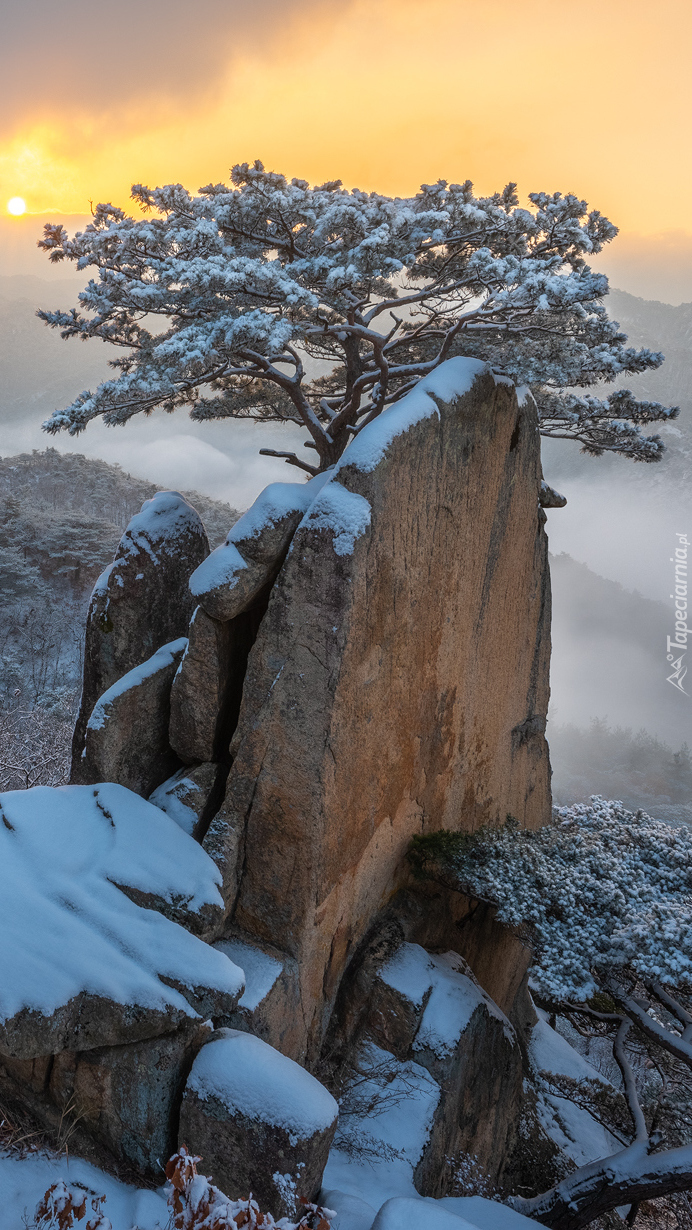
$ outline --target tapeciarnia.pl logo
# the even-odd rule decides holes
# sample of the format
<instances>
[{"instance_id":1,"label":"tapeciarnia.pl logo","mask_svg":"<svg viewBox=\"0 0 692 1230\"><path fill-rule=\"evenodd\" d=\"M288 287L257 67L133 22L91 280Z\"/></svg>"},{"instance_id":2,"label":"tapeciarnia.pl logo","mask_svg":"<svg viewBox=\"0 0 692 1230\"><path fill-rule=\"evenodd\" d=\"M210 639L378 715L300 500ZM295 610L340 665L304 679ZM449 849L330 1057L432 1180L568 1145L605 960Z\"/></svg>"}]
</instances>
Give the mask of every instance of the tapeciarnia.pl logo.
<instances>
[{"instance_id":1,"label":"tapeciarnia.pl logo","mask_svg":"<svg viewBox=\"0 0 692 1230\"><path fill-rule=\"evenodd\" d=\"M675 604L675 632L673 637L667 636L667 662L672 665L673 673L667 677L667 681L683 694L688 695L683 685L688 668L683 662L687 649L687 638L692 630L688 628L687 620L688 604L687 600L688 584L688 556L689 542L686 534L676 533L677 544L671 561L674 565L674 593L670 595Z\"/></svg>"}]
</instances>

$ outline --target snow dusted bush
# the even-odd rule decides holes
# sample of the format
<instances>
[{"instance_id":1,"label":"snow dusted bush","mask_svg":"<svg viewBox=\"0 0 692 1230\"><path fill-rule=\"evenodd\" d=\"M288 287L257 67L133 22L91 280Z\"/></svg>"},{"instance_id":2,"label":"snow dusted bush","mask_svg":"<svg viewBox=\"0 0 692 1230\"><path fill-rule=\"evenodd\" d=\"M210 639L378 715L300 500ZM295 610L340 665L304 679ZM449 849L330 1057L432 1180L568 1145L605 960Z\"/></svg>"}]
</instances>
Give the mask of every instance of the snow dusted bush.
<instances>
[{"instance_id":1,"label":"snow dusted bush","mask_svg":"<svg viewBox=\"0 0 692 1230\"><path fill-rule=\"evenodd\" d=\"M37 1207L31 1230L73 1230L74 1224L85 1220L84 1230L112 1230L112 1223L102 1210L105 1197L94 1197L82 1189L72 1190L60 1179L48 1189Z\"/></svg>"},{"instance_id":2,"label":"snow dusted bush","mask_svg":"<svg viewBox=\"0 0 692 1230\"><path fill-rule=\"evenodd\" d=\"M673 828L640 812L633 814L617 802L606 802L595 795L589 803L556 810L554 822L535 832L521 830L510 820L500 829L488 829L474 835L446 834L416 840L412 855L419 865L437 861L471 897L498 904L497 919L525 930L534 950L532 978L538 992L549 999L587 1001L599 990L604 974L628 967L643 978L676 985L692 980L692 832L686 828Z\"/></svg>"},{"instance_id":3,"label":"snow dusted bush","mask_svg":"<svg viewBox=\"0 0 692 1230\"><path fill-rule=\"evenodd\" d=\"M414 840L410 856L415 868L497 908L498 919L517 928L534 949L533 988L543 1006L566 1020L584 1036L609 1039L620 1076L630 1127L618 1130L623 1149L577 1169L548 1191L530 1199L511 1197L511 1205L555 1230L579 1230L606 1212L621 1205L632 1205L631 1225L641 1202L692 1190L692 1149L688 1122L679 1122L673 1132L665 1130L661 1097L652 1110L642 1099L642 1085L632 1059L645 1047L665 1086L670 1065L692 1069L692 1008L686 1002L692 981L692 831L677 829L594 795L589 804L557 809L553 823L536 832L524 831L510 816L503 827L470 834L443 832Z\"/></svg>"},{"instance_id":4,"label":"snow dusted bush","mask_svg":"<svg viewBox=\"0 0 692 1230\"><path fill-rule=\"evenodd\" d=\"M269 1212L262 1213L251 1195L247 1200L230 1200L197 1171L197 1163L202 1159L192 1156L184 1145L169 1161L166 1170L171 1230L329 1230L334 1212L306 1202L304 1212L297 1224L284 1218L277 1222ZM79 1185L69 1185L60 1180L49 1188L37 1208L31 1230L82 1230L81 1222L86 1218L83 1230L112 1230L111 1222L102 1209L105 1199L87 1192Z\"/></svg>"},{"instance_id":5,"label":"snow dusted bush","mask_svg":"<svg viewBox=\"0 0 692 1230\"><path fill-rule=\"evenodd\" d=\"M233 167L230 184L208 184L194 197L179 184L153 189L135 184L131 196L148 217L136 220L110 204L98 205L87 229L70 239L62 225L47 225L41 244L53 261L68 259L97 272L80 296L81 311L38 313L65 337L99 337L122 349L122 357L111 361L120 374L48 419L46 430L80 433L94 417L116 425L143 411L188 405L195 420L234 417L295 422L309 431L310 461L289 453L273 453L313 474L335 462L353 435L447 358L461 354L483 359L517 383L529 385L537 399L543 435L574 439L595 456L609 449L640 460L657 461L664 448L658 436L644 436L644 425L676 416L676 410L639 400L622 388L605 397L574 391L660 366L662 354L632 349L601 303L609 282L587 264L618 231L608 220L571 194L531 193L529 209L520 207L513 183L491 197L475 197L471 183L423 185L415 197L401 199L343 188L339 180L318 186L266 171L260 161Z\"/></svg>"}]
</instances>

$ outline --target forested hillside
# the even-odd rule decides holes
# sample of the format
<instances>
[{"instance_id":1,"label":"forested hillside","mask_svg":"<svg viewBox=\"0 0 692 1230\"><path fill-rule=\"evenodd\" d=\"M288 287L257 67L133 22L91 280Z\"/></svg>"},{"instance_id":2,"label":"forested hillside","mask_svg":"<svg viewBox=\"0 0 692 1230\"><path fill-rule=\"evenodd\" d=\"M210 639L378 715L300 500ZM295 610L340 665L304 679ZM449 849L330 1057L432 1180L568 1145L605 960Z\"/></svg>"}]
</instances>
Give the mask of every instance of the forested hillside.
<instances>
[{"instance_id":1,"label":"forested hillside","mask_svg":"<svg viewBox=\"0 0 692 1230\"><path fill-rule=\"evenodd\" d=\"M0 746L0 789L62 780L81 679L84 617L94 581L112 557L127 521L159 487L126 474L120 467L74 454L62 454L50 449L0 460ZM184 493L204 520L212 547L219 544L237 517L238 511L193 491Z\"/></svg>"}]
</instances>

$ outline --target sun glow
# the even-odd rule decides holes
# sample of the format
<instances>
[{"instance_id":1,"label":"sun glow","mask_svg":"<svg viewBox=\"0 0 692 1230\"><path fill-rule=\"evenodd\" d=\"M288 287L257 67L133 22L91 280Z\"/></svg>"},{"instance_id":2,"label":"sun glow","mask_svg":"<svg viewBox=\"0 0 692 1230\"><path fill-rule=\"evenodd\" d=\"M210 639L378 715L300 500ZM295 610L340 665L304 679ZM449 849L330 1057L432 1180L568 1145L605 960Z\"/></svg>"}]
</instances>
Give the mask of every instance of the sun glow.
<instances>
[{"instance_id":1,"label":"sun glow","mask_svg":"<svg viewBox=\"0 0 692 1230\"><path fill-rule=\"evenodd\" d=\"M10 199L7 204L7 209L8 213L14 216L20 216L24 214L26 210L26 204L23 198L17 196Z\"/></svg>"}]
</instances>

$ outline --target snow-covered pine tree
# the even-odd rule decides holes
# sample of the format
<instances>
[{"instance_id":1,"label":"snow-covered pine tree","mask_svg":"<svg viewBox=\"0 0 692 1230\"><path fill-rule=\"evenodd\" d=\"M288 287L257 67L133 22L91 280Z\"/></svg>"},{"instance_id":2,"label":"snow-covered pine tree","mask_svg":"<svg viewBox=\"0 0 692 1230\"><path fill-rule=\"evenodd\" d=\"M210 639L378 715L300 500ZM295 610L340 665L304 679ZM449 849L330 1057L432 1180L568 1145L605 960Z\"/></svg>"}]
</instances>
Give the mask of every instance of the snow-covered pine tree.
<instances>
[{"instance_id":1,"label":"snow-covered pine tree","mask_svg":"<svg viewBox=\"0 0 692 1230\"><path fill-rule=\"evenodd\" d=\"M266 171L259 161L233 167L230 184L207 185L194 197L178 184L155 189L135 184L131 194L146 216L135 219L112 205L99 205L87 229L70 239L61 225L47 225L40 244L54 261L68 259L97 273L80 295L81 310L38 313L65 337L99 337L124 351L112 364L120 374L49 418L46 431L78 433L95 417L117 425L142 412L188 405L195 420L238 417L300 424L307 429L310 461L291 453L273 453L313 474L335 463L354 434L449 356L475 355L535 393L544 435L577 440L588 453L617 452L645 462L658 460L664 448L658 436L643 434L646 424L673 418L677 412L619 389L606 396L578 392L659 366L663 355L631 348L603 305L609 282L587 264L618 231L606 218L573 195L532 193L530 209L520 207L513 183L491 197L475 197L471 183L424 185L415 197L402 199L343 188L339 180L319 186Z\"/></svg>"},{"instance_id":2,"label":"snow-covered pine tree","mask_svg":"<svg viewBox=\"0 0 692 1230\"><path fill-rule=\"evenodd\" d=\"M592 1036L610 1037L631 1122L631 1141L618 1152L578 1168L552 1189L533 1198L512 1197L515 1209L555 1230L580 1230L605 1212L629 1204L634 1212L641 1201L692 1190L692 1145L688 1123L681 1140L669 1141L642 1105L629 1050L634 1038L650 1047L654 1062L661 1053L692 1070L692 830L674 827L595 796L589 803L556 810L553 822L535 832L524 830L509 816L504 826L472 833L440 832L414 839L409 856L416 871L497 907L497 919L515 927L533 950L531 988L540 1005Z\"/></svg>"}]
</instances>

